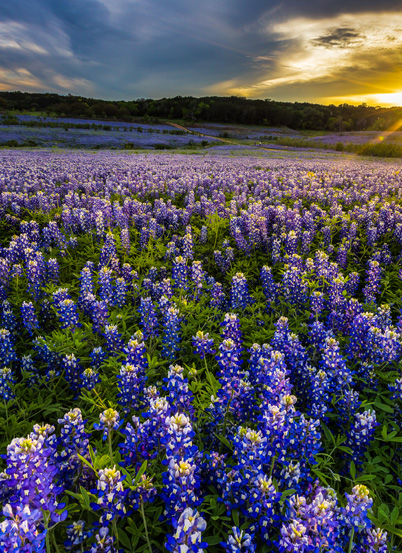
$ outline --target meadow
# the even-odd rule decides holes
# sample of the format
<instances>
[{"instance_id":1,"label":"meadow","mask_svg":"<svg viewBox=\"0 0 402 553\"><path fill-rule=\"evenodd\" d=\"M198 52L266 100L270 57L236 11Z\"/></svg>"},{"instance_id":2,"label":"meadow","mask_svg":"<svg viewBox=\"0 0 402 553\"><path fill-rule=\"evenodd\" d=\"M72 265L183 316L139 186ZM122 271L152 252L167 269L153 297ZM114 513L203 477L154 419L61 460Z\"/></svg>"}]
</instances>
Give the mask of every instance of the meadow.
<instances>
[{"instance_id":1,"label":"meadow","mask_svg":"<svg viewBox=\"0 0 402 553\"><path fill-rule=\"evenodd\" d=\"M381 553L402 551L402 403L402 295L402 174L399 163L364 159L335 152L331 155L241 150L223 146L189 155L174 153L71 152L0 150L0 486L0 552L90 553L136 552L285 553Z\"/></svg>"}]
</instances>

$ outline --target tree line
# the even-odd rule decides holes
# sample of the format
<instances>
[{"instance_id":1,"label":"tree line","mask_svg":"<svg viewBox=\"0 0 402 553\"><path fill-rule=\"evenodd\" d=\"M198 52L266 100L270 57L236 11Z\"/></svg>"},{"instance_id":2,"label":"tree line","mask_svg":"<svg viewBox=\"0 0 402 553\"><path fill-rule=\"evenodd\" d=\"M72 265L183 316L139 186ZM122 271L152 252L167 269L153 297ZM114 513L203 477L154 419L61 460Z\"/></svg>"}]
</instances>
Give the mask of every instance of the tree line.
<instances>
[{"instance_id":1,"label":"tree line","mask_svg":"<svg viewBox=\"0 0 402 553\"><path fill-rule=\"evenodd\" d=\"M340 131L365 130L381 131L393 127L393 131L402 128L400 124L402 117L402 107L385 108L363 104L356 106L345 103L337 106L316 104L304 102L282 102L269 99L250 99L234 96L228 97L212 96L196 98L192 96L156 99L141 99L125 101L113 101L82 97L69 94L65 96L52 93L31 93L15 91L0 93L0 109L3 113L12 112L40 112L50 116L108 120L112 121L143 122L157 123L163 120L182 120L190 123L205 122L214 123L271 126L286 126L293 129Z\"/></svg>"}]
</instances>

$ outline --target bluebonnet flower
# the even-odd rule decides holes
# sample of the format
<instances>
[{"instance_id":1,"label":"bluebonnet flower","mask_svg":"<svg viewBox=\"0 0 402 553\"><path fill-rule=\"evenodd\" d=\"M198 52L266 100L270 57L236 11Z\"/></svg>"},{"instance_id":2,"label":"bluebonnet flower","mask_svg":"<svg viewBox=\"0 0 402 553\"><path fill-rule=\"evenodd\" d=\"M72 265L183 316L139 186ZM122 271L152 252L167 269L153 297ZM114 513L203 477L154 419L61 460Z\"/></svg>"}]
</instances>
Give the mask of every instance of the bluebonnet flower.
<instances>
[{"instance_id":1,"label":"bluebonnet flower","mask_svg":"<svg viewBox=\"0 0 402 553\"><path fill-rule=\"evenodd\" d=\"M285 254L289 256L293 256L292 255L297 253L298 237L295 231L291 230L285 237L284 245L285 247Z\"/></svg>"},{"instance_id":2,"label":"bluebonnet flower","mask_svg":"<svg viewBox=\"0 0 402 553\"><path fill-rule=\"evenodd\" d=\"M314 236L313 232L311 232L306 230L302 232L301 239L301 252L302 254L306 254L309 252L311 244L313 240Z\"/></svg>"},{"instance_id":3,"label":"bluebonnet flower","mask_svg":"<svg viewBox=\"0 0 402 553\"><path fill-rule=\"evenodd\" d=\"M355 391L351 390L345 389L342 395L336 405L338 410L339 415L342 419L342 423L346 426L349 422L352 417L353 420L357 412L361 405L361 401L359 399L359 393Z\"/></svg>"},{"instance_id":4,"label":"bluebonnet flower","mask_svg":"<svg viewBox=\"0 0 402 553\"><path fill-rule=\"evenodd\" d=\"M34 306L33 306L32 302L25 302L25 300L22 304L21 309L22 320L23 324L32 337L34 330L39 329L39 322L35 312Z\"/></svg>"},{"instance_id":5,"label":"bluebonnet flower","mask_svg":"<svg viewBox=\"0 0 402 553\"><path fill-rule=\"evenodd\" d=\"M106 345L107 349L111 352L117 352L122 350L124 346L124 342L123 341L120 333L118 332L117 325L106 325L104 331L103 335L106 340Z\"/></svg>"},{"instance_id":6,"label":"bluebonnet flower","mask_svg":"<svg viewBox=\"0 0 402 553\"><path fill-rule=\"evenodd\" d=\"M28 283L28 289L31 294L33 299L37 300L41 297L42 293L42 287L44 282L45 262L41 257L37 259L32 259L27 262L26 272Z\"/></svg>"},{"instance_id":7,"label":"bluebonnet flower","mask_svg":"<svg viewBox=\"0 0 402 553\"><path fill-rule=\"evenodd\" d=\"M95 220L96 234L98 241L103 237L105 231L104 230L104 220L102 210L101 212L100 210L95 212Z\"/></svg>"},{"instance_id":8,"label":"bluebonnet flower","mask_svg":"<svg viewBox=\"0 0 402 553\"><path fill-rule=\"evenodd\" d=\"M67 480L71 476L75 476L78 468L83 465L77 454L87 458L89 455L88 446L89 448L89 434L85 432L85 422L82 417L80 408L74 408L65 414L62 419L58 419L58 423L62 425L61 430L60 444L62 448L60 452L56 454L56 459L61 465L61 470Z\"/></svg>"},{"instance_id":9,"label":"bluebonnet flower","mask_svg":"<svg viewBox=\"0 0 402 553\"><path fill-rule=\"evenodd\" d=\"M18 278L24 275L24 269L23 269L21 264L19 263L14 263L13 267L12 265L11 274L12 278ZM1 297L1 293L0 295Z\"/></svg>"},{"instance_id":10,"label":"bluebonnet flower","mask_svg":"<svg viewBox=\"0 0 402 553\"><path fill-rule=\"evenodd\" d=\"M330 377L332 381L337 383L334 387L334 391L341 391L352 385L353 380L351 371L347 368L346 363L340 352L340 346L336 339L328 336L322 346L322 359L320 363L324 370Z\"/></svg>"},{"instance_id":11,"label":"bluebonnet flower","mask_svg":"<svg viewBox=\"0 0 402 553\"><path fill-rule=\"evenodd\" d=\"M130 253L131 244L130 243L130 238L129 229L127 228L123 228L122 227L120 236L121 240L121 243L122 247L127 255Z\"/></svg>"},{"instance_id":12,"label":"bluebonnet flower","mask_svg":"<svg viewBox=\"0 0 402 553\"><path fill-rule=\"evenodd\" d=\"M165 432L165 422L166 418L170 413L170 406L165 398L153 397L149 396L147 410L144 414L145 420L142 424L137 417L132 417L133 425L129 423L121 431L125 436L125 442L120 445L120 451L123 457L123 464L135 466L138 471L145 459L152 459L156 457L161 447L161 442Z\"/></svg>"},{"instance_id":13,"label":"bluebonnet flower","mask_svg":"<svg viewBox=\"0 0 402 553\"><path fill-rule=\"evenodd\" d=\"M246 533L242 530L241 530L233 526L232 531L232 535L229 536L227 541L220 544L225 548L226 553L254 553L256 550L256 545L254 541L254 535Z\"/></svg>"},{"instance_id":14,"label":"bluebonnet flower","mask_svg":"<svg viewBox=\"0 0 402 553\"><path fill-rule=\"evenodd\" d=\"M168 393L167 399L176 413L183 412L191 415L192 420L194 420L194 409L192 405L193 399L193 395L188 386L188 380L184 376L184 368L178 365L170 365L167 378L164 378L164 388Z\"/></svg>"},{"instance_id":15,"label":"bluebonnet flower","mask_svg":"<svg viewBox=\"0 0 402 553\"><path fill-rule=\"evenodd\" d=\"M236 273L232 279L232 283L230 295L231 309L244 309L253 302L253 298L251 297L249 293L247 281L243 273Z\"/></svg>"},{"instance_id":16,"label":"bluebonnet flower","mask_svg":"<svg viewBox=\"0 0 402 553\"><path fill-rule=\"evenodd\" d=\"M152 503L157 495L157 491L153 483L151 478L142 473L141 477L135 487L135 489L129 492L128 499L131 507L135 510L140 509L141 504L148 503Z\"/></svg>"},{"instance_id":17,"label":"bluebonnet flower","mask_svg":"<svg viewBox=\"0 0 402 553\"><path fill-rule=\"evenodd\" d=\"M388 549L387 544L387 532L379 528L369 528L365 536L361 553L387 553Z\"/></svg>"},{"instance_id":18,"label":"bluebonnet flower","mask_svg":"<svg viewBox=\"0 0 402 553\"><path fill-rule=\"evenodd\" d=\"M92 530L86 531L84 530L85 522L80 520L75 522L71 525L67 526L66 530L67 536L67 540L64 541L64 545L67 550L70 550L76 547L74 546L80 545L91 536L93 532Z\"/></svg>"},{"instance_id":19,"label":"bluebonnet flower","mask_svg":"<svg viewBox=\"0 0 402 553\"><path fill-rule=\"evenodd\" d=\"M58 303L57 308L58 314L61 320L61 329L69 328L73 330L78 326L82 326L79 322L79 317L76 305L73 300L69 299L65 299Z\"/></svg>"},{"instance_id":20,"label":"bluebonnet flower","mask_svg":"<svg viewBox=\"0 0 402 553\"><path fill-rule=\"evenodd\" d=\"M91 367L95 370L99 370L103 362L107 357L107 353L103 350L101 346L94 348L89 355L91 359Z\"/></svg>"},{"instance_id":21,"label":"bluebonnet flower","mask_svg":"<svg viewBox=\"0 0 402 553\"><path fill-rule=\"evenodd\" d=\"M226 339L233 340L240 353L242 346L242 336L241 327L239 319L237 315L232 313L226 313L224 319L224 320L221 324L222 329L221 334L222 340L228 340Z\"/></svg>"},{"instance_id":22,"label":"bluebonnet flower","mask_svg":"<svg viewBox=\"0 0 402 553\"><path fill-rule=\"evenodd\" d=\"M374 410L368 410L361 413L356 413L346 440L345 445L353 450L351 457L357 466L358 465L362 464L364 460L363 456L374 436L375 429L379 424L376 418L376 414Z\"/></svg>"},{"instance_id":23,"label":"bluebonnet flower","mask_svg":"<svg viewBox=\"0 0 402 553\"><path fill-rule=\"evenodd\" d=\"M138 279L138 272L133 269L132 268L130 264L126 263L123 263L121 273L127 284L128 288L128 290L132 292L138 289L138 286L136 282Z\"/></svg>"},{"instance_id":24,"label":"bluebonnet flower","mask_svg":"<svg viewBox=\"0 0 402 553\"><path fill-rule=\"evenodd\" d=\"M278 287L274 280L270 266L262 266L260 273L260 277L263 289L264 294L267 302L267 310L271 310L275 304L277 297L278 291Z\"/></svg>"},{"instance_id":25,"label":"bluebonnet flower","mask_svg":"<svg viewBox=\"0 0 402 553\"><path fill-rule=\"evenodd\" d=\"M346 493L347 503L346 507L342 509L342 519L344 520L344 524L349 528L353 528L357 530L371 526L371 522L368 518L368 512L371 508L373 504L373 499L370 497L368 488L366 486L359 484L354 487L351 494Z\"/></svg>"},{"instance_id":26,"label":"bluebonnet flower","mask_svg":"<svg viewBox=\"0 0 402 553\"><path fill-rule=\"evenodd\" d=\"M281 530L281 538L279 544L279 549L280 553L302 553L312 550L310 546L310 541L308 535L308 527L302 522L296 520L287 524L283 524Z\"/></svg>"},{"instance_id":27,"label":"bluebonnet flower","mask_svg":"<svg viewBox=\"0 0 402 553\"><path fill-rule=\"evenodd\" d=\"M172 522L174 530L174 535L167 535L167 539L165 546L168 551L174 553L182 553L186 552L199 553L203 553L204 549L208 544L202 541L202 532L204 532L206 528L206 522L197 511L190 508L188 508L183 511L178 519L173 518Z\"/></svg>"},{"instance_id":28,"label":"bluebonnet flower","mask_svg":"<svg viewBox=\"0 0 402 553\"><path fill-rule=\"evenodd\" d=\"M82 374L83 370L79 363L79 359L76 358L74 354L68 354L63 357L61 366L64 371L64 376L69 385L71 389L75 391L79 390L81 383Z\"/></svg>"},{"instance_id":29,"label":"bluebonnet flower","mask_svg":"<svg viewBox=\"0 0 402 553\"><path fill-rule=\"evenodd\" d=\"M100 381L99 373L97 371L90 367L88 367L81 373L80 378L81 382L80 384L80 388L82 388L88 391L92 391L95 387Z\"/></svg>"},{"instance_id":30,"label":"bluebonnet flower","mask_svg":"<svg viewBox=\"0 0 402 553\"><path fill-rule=\"evenodd\" d=\"M99 265L103 267L107 266L110 262L111 258L116 257L116 246L115 239L112 233L108 233L105 238L104 243L101 249Z\"/></svg>"},{"instance_id":31,"label":"bluebonnet flower","mask_svg":"<svg viewBox=\"0 0 402 553\"><path fill-rule=\"evenodd\" d=\"M140 231L140 233L139 246L140 250L144 250L147 248L150 237L150 232L148 228L146 227L142 227Z\"/></svg>"},{"instance_id":32,"label":"bluebonnet flower","mask_svg":"<svg viewBox=\"0 0 402 553\"><path fill-rule=\"evenodd\" d=\"M195 301L197 301L202 293L203 285L205 281L205 272L202 267L202 263L199 261L193 261L191 268L191 282L195 289L194 296Z\"/></svg>"},{"instance_id":33,"label":"bluebonnet flower","mask_svg":"<svg viewBox=\"0 0 402 553\"><path fill-rule=\"evenodd\" d=\"M9 283L11 275L10 266L10 262L6 259L4 257L0 257L0 301L3 301L7 299L7 295L9 287ZM13 270L13 276L16 277L16 272L17 271ZM22 276L22 266L21 268L21 274L18 274L18 276Z\"/></svg>"},{"instance_id":34,"label":"bluebonnet flower","mask_svg":"<svg viewBox=\"0 0 402 553\"><path fill-rule=\"evenodd\" d=\"M221 371L219 375L221 381L229 382L233 376L238 376L242 363L240 356L241 350L232 339L227 339L222 342L219 347L219 352L216 356L217 361Z\"/></svg>"},{"instance_id":35,"label":"bluebonnet flower","mask_svg":"<svg viewBox=\"0 0 402 553\"><path fill-rule=\"evenodd\" d=\"M307 285L303 278L304 274L303 269L293 263L285 265L285 270L281 285L281 291L285 299L286 300L300 308L305 304L307 297Z\"/></svg>"},{"instance_id":36,"label":"bluebonnet flower","mask_svg":"<svg viewBox=\"0 0 402 553\"><path fill-rule=\"evenodd\" d=\"M168 470L163 473L164 490L162 496L165 502L165 510L164 514L169 518L179 516L187 507L195 507L202 502L197 496L197 492L200 485L200 479L198 475L199 469L194 459L188 455L183 458L178 458L174 457L168 458Z\"/></svg>"},{"instance_id":37,"label":"bluebonnet flower","mask_svg":"<svg viewBox=\"0 0 402 553\"><path fill-rule=\"evenodd\" d=\"M358 288L360 280L360 276L359 273L355 272L351 272L350 274L349 272L348 278L345 284L345 288L346 290L351 296L355 295L356 292Z\"/></svg>"},{"instance_id":38,"label":"bluebonnet flower","mask_svg":"<svg viewBox=\"0 0 402 553\"><path fill-rule=\"evenodd\" d=\"M366 285L363 289L364 296L367 303L375 302L375 297L379 292L379 288L383 270L378 261L374 260L370 260L368 263L368 269L366 273Z\"/></svg>"},{"instance_id":39,"label":"bluebonnet flower","mask_svg":"<svg viewBox=\"0 0 402 553\"><path fill-rule=\"evenodd\" d=\"M191 261L194 257L193 246L194 248L193 238L191 233L186 233L183 238L182 254L185 260L190 259Z\"/></svg>"},{"instance_id":40,"label":"bluebonnet flower","mask_svg":"<svg viewBox=\"0 0 402 553\"><path fill-rule=\"evenodd\" d=\"M140 305L138 309L140 313L141 317L141 324L145 340L158 335L158 327L159 325L157 317L156 309L150 297L141 297L140 301Z\"/></svg>"},{"instance_id":41,"label":"bluebonnet flower","mask_svg":"<svg viewBox=\"0 0 402 553\"><path fill-rule=\"evenodd\" d=\"M0 368L0 395L1 401L6 403L11 400L15 398L14 387L15 381L16 383L15 377L11 369L7 367L3 367L5 368Z\"/></svg>"},{"instance_id":42,"label":"bluebonnet flower","mask_svg":"<svg viewBox=\"0 0 402 553\"><path fill-rule=\"evenodd\" d=\"M192 440L195 434L189 417L182 413L177 413L173 415L165 418L165 434L163 438L163 442L166 448L166 453L168 457L176 457L178 458L193 455L195 451L193 445Z\"/></svg>"},{"instance_id":43,"label":"bluebonnet flower","mask_svg":"<svg viewBox=\"0 0 402 553\"><path fill-rule=\"evenodd\" d=\"M208 230L206 226L204 224L201 228L199 238L199 240L201 244L205 244L207 242L208 238Z\"/></svg>"},{"instance_id":44,"label":"bluebonnet flower","mask_svg":"<svg viewBox=\"0 0 402 553\"><path fill-rule=\"evenodd\" d=\"M6 461L7 486L12 489L13 494L10 500L11 505L27 505L31 508L49 511L50 519L54 522L58 522L67 518L67 511L57 512L64 508L64 504L58 504L57 497L64 489L55 485L55 480L58 470L54 458L54 448L51 441L49 442L47 432L38 435L34 433L26 438L14 438L7 448ZM49 426L49 432L53 432L54 428Z\"/></svg>"},{"instance_id":45,"label":"bluebonnet flower","mask_svg":"<svg viewBox=\"0 0 402 553\"><path fill-rule=\"evenodd\" d=\"M295 495L290 498L287 519L292 522L282 524L281 533L281 537L278 545L280 553L291 552L295 552L322 551L326 549L334 553L343 551L340 547L338 513L337 500L335 492L330 488L322 488L318 486L313 489L312 497L308 498Z\"/></svg>"},{"instance_id":46,"label":"bluebonnet flower","mask_svg":"<svg viewBox=\"0 0 402 553\"><path fill-rule=\"evenodd\" d=\"M0 523L0 549L5 552L26 553L41 553L46 551L46 530L39 531L40 524L43 518L42 512L38 509L31 510L28 505L18 505L15 509L9 504L5 504L3 508L4 521Z\"/></svg>"},{"instance_id":47,"label":"bluebonnet flower","mask_svg":"<svg viewBox=\"0 0 402 553\"><path fill-rule=\"evenodd\" d=\"M14 344L14 340L12 335L10 331L4 328L0 328L0 367L3 366L3 367L11 364L18 359L17 357Z\"/></svg>"},{"instance_id":48,"label":"bluebonnet flower","mask_svg":"<svg viewBox=\"0 0 402 553\"><path fill-rule=\"evenodd\" d=\"M116 279L114 294L112 301L113 305L114 305L121 308L125 306L126 305L127 289L127 284L124 278L120 277Z\"/></svg>"},{"instance_id":49,"label":"bluebonnet flower","mask_svg":"<svg viewBox=\"0 0 402 553\"><path fill-rule=\"evenodd\" d=\"M35 367L33 359L31 354L27 354L29 355L22 356L21 359L21 367L23 372L24 372L28 375L28 379L27 381L28 385L31 384L37 384L39 379L39 374Z\"/></svg>"},{"instance_id":50,"label":"bluebonnet flower","mask_svg":"<svg viewBox=\"0 0 402 553\"><path fill-rule=\"evenodd\" d=\"M212 308L223 309L225 302L225 294L223 290L222 284L218 282L214 282L212 286L210 294L211 294L210 305Z\"/></svg>"},{"instance_id":51,"label":"bluebonnet flower","mask_svg":"<svg viewBox=\"0 0 402 553\"><path fill-rule=\"evenodd\" d=\"M112 269L105 266L102 266L99 272L98 277L99 290L99 294L101 298L104 302L109 303L113 301L114 291L113 293L112 273Z\"/></svg>"},{"instance_id":52,"label":"bluebonnet flower","mask_svg":"<svg viewBox=\"0 0 402 553\"><path fill-rule=\"evenodd\" d=\"M387 304L381 304L377 309L377 323L382 330L384 330L388 327L392 327L391 305Z\"/></svg>"},{"instance_id":53,"label":"bluebonnet flower","mask_svg":"<svg viewBox=\"0 0 402 553\"><path fill-rule=\"evenodd\" d=\"M123 517L128 514L125 504L128 490L124 490L122 483L125 477L122 477L120 472L115 466L112 468L107 468L99 470L98 475L97 488L91 492L97 495L97 503L91 503L91 507L96 511L101 509L101 515L99 520L100 526L107 526L117 517Z\"/></svg>"},{"instance_id":54,"label":"bluebonnet flower","mask_svg":"<svg viewBox=\"0 0 402 553\"><path fill-rule=\"evenodd\" d=\"M163 344L162 353L163 357L173 361L175 359L180 348L179 344L181 337L180 338L181 320L180 313L178 309L174 307L169 307L164 314L162 323L163 325L163 335L162 340Z\"/></svg>"},{"instance_id":55,"label":"bluebonnet flower","mask_svg":"<svg viewBox=\"0 0 402 553\"><path fill-rule=\"evenodd\" d=\"M205 359L204 358L206 354L211 354L215 353L214 346L214 340L211 338L209 338L209 333L205 333L202 331L198 331L195 336L192 337L192 344L195 350L195 352L199 355L201 359Z\"/></svg>"},{"instance_id":56,"label":"bluebonnet flower","mask_svg":"<svg viewBox=\"0 0 402 553\"><path fill-rule=\"evenodd\" d=\"M181 256L179 256L174 259L172 269L172 276L174 283L174 287L183 290L187 290L188 286L187 271L186 259Z\"/></svg>"},{"instance_id":57,"label":"bluebonnet flower","mask_svg":"<svg viewBox=\"0 0 402 553\"><path fill-rule=\"evenodd\" d=\"M106 302L102 300L103 301L93 301L90 308L92 321L93 321L93 328L95 332L101 332L102 328L106 326L109 314L108 307Z\"/></svg>"},{"instance_id":58,"label":"bluebonnet flower","mask_svg":"<svg viewBox=\"0 0 402 553\"><path fill-rule=\"evenodd\" d=\"M94 294L94 286L92 278L92 272L90 268L86 266L82 270L80 274L80 291L78 303L82 308L85 303L85 297L90 294Z\"/></svg>"},{"instance_id":59,"label":"bluebonnet flower","mask_svg":"<svg viewBox=\"0 0 402 553\"><path fill-rule=\"evenodd\" d=\"M16 317L14 314L8 301L4 301L2 305L1 318L1 326L11 332L13 332L16 330L18 322Z\"/></svg>"},{"instance_id":60,"label":"bluebonnet flower","mask_svg":"<svg viewBox=\"0 0 402 553\"><path fill-rule=\"evenodd\" d=\"M117 429L121 426L122 422L120 419L119 413L115 410L110 408L100 413L99 417L100 419L100 424L94 423L94 430L103 430L103 440L105 440L112 431Z\"/></svg>"},{"instance_id":61,"label":"bluebonnet flower","mask_svg":"<svg viewBox=\"0 0 402 553\"><path fill-rule=\"evenodd\" d=\"M310 303L311 309L313 316L317 318L322 312L324 310L325 306L325 298L323 292L319 291L320 290L317 290L313 291L310 297Z\"/></svg>"},{"instance_id":62,"label":"bluebonnet flower","mask_svg":"<svg viewBox=\"0 0 402 553\"><path fill-rule=\"evenodd\" d=\"M244 236L240 228L236 226L234 233L234 239L239 250L244 252L247 254L249 254L251 247L249 243L245 237Z\"/></svg>"},{"instance_id":63,"label":"bluebonnet flower","mask_svg":"<svg viewBox=\"0 0 402 553\"><path fill-rule=\"evenodd\" d=\"M60 270L59 265L57 259L53 258L50 258L47 262L46 266L47 272L47 278L55 283L59 283L59 274Z\"/></svg>"},{"instance_id":64,"label":"bluebonnet flower","mask_svg":"<svg viewBox=\"0 0 402 553\"><path fill-rule=\"evenodd\" d=\"M127 363L122 366L118 375L117 376L119 393L118 394L118 401L125 411L127 412L140 406L142 402L142 398L145 380L145 374L140 365Z\"/></svg>"},{"instance_id":65,"label":"bluebonnet flower","mask_svg":"<svg viewBox=\"0 0 402 553\"><path fill-rule=\"evenodd\" d=\"M109 529L106 527L100 527L98 534L95 535L96 542L91 548L88 553L116 553L116 550L113 545L115 541L115 538L109 535Z\"/></svg>"}]
</instances>

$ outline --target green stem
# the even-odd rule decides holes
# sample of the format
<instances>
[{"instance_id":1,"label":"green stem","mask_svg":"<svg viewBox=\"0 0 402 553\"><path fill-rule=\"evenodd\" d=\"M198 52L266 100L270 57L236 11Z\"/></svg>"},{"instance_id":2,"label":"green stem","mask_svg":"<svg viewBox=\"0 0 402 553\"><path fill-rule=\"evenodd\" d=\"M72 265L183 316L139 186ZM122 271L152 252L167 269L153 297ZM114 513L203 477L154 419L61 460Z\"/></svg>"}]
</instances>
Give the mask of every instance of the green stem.
<instances>
[{"instance_id":1,"label":"green stem","mask_svg":"<svg viewBox=\"0 0 402 553\"><path fill-rule=\"evenodd\" d=\"M45 545L46 543L46 553L51 553L50 544L50 535L48 529L46 532Z\"/></svg>"},{"instance_id":2,"label":"green stem","mask_svg":"<svg viewBox=\"0 0 402 553\"><path fill-rule=\"evenodd\" d=\"M60 553L60 550L57 544L56 539L53 531L52 533L52 539L53 543L56 553Z\"/></svg>"},{"instance_id":3,"label":"green stem","mask_svg":"<svg viewBox=\"0 0 402 553\"><path fill-rule=\"evenodd\" d=\"M113 451L112 444L112 429L110 429L108 433L108 440L109 454L112 468L114 465Z\"/></svg>"},{"instance_id":4,"label":"green stem","mask_svg":"<svg viewBox=\"0 0 402 553\"><path fill-rule=\"evenodd\" d=\"M271 478L273 471L276 459L276 456L273 456L271 463L270 471L269 476Z\"/></svg>"},{"instance_id":5,"label":"green stem","mask_svg":"<svg viewBox=\"0 0 402 553\"><path fill-rule=\"evenodd\" d=\"M226 438L227 419L230 407L234 392L232 391L231 396L227 406L224 418L223 430L222 431L223 438ZM221 440L219 451L221 454L223 443Z\"/></svg>"},{"instance_id":6,"label":"green stem","mask_svg":"<svg viewBox=\"0 0 402 553\"><path fill-rule=\"evenodd\" d=\"M49 517L48 512L44 511L42 511L43 513L45 530L46 530L45 544L46 546L46 553L51 553L50 544L50 534L48 526L49 526Z\"/></svg>"},{"instance_id":7,"label":"green stem","mask_svg":"<svg viewBox=\"0 0 402 553\"><path fill-rule=\"evenodd\" d=\"M7 440L8 438L8 403L5 399L4 401L5 408L6 420L5 429Z\"/></svg>"},{"instance_id":8,"label":"green stem","mask_svg":"<svg viewBox=\"0 0 402 553\"><path fill-rule=\"evenodd\" d=\"M348 553L351 553L353 548L353 542L355 530L356 529L352 528L348 550Z\"/></svg>"},{"instance_id":9,"label":"green stem","mask_svg":"<svg viewBox=\"0 0 402 553\"><path fill-rule=\"evenodd\" d=\"M149 553L152 553L152 547L149 538L146 519L144 509L144 504L142 499L141 498L140 507L141 513L144 525L145 536L149 551Z\"/></svg>"},{"instance_id":10,"label":"green stem","mask_svg":"<svg viewBox=\"0 0 402 553\"><path fill-rule=\"evenodd\" d=\"M112 523L113 529L113 533L115 537L116 541L116 547L118 550L119 545L119 541L117 529L116 519L113 519Z\"/></svg>"}]
</instances>

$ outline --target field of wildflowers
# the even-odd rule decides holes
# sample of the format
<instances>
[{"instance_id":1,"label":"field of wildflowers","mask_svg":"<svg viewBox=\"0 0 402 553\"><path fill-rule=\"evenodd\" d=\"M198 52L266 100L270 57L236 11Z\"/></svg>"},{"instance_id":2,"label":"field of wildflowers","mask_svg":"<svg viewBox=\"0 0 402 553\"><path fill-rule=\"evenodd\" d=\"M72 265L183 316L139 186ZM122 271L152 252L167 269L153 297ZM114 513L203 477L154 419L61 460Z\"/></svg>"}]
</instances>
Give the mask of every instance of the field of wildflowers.
<instances>
[{"instance_id":1,"label":"field of wildflowers","mask_svg":"<svg viewBox=\"0 0 402 553\"><path fill-rule=\"evenodd\" d=\"M65 153L13 151L0 153L0 465L0 551L19 553L194 552L261 553L380 553L402 551L401 401L402 177L399 164L338 159L307 159L161 154Z\"/></svg>"}]
</instances>

